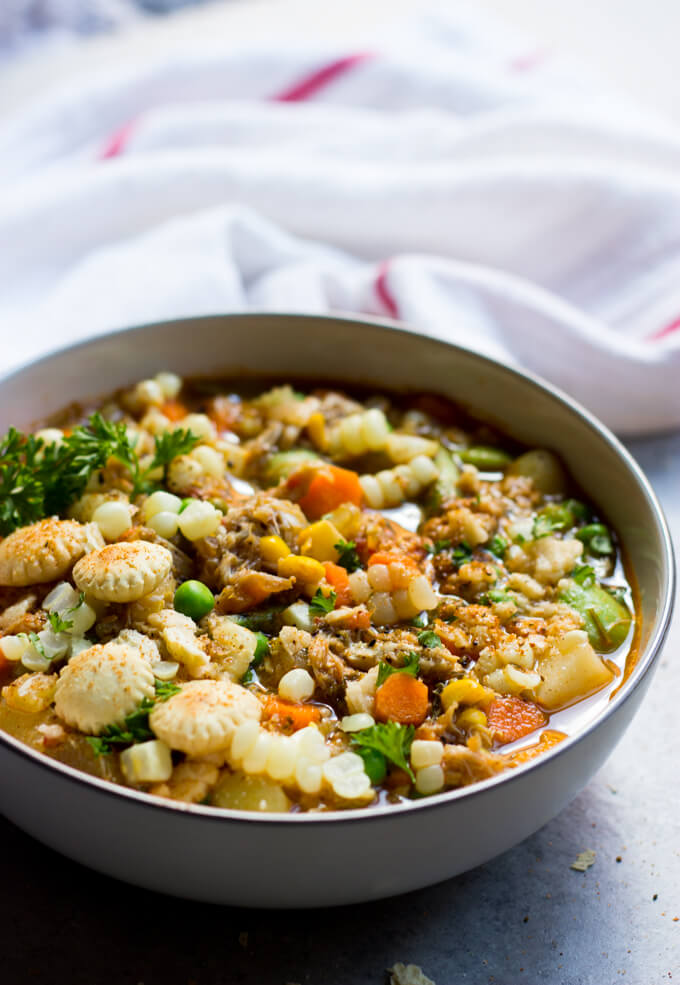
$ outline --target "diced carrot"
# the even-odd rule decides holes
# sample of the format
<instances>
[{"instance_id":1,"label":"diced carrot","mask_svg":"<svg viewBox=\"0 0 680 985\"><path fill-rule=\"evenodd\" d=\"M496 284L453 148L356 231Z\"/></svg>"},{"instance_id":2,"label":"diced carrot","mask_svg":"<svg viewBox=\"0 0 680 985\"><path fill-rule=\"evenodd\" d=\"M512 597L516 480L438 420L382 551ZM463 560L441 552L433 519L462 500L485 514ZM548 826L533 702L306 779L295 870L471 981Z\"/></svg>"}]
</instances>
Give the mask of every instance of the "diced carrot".
<instances>
[{"instance_id":1,"label":"diced carrot","mask_svg":"<svg viewBox=\"0 0 680 985\"><path fill-rule=\"evenodd\" d=\"M401 724L421 725L427 716L428 702L428 690L426 685L418 679L408 674L400 673L394 673L388 677L382 685L377 689L375 697L375 716L378 721L386 722L391 720Z\"/></svg>"},{"instance_id":2,"label":"diced carrot","mask_svg":"<svg viewBox=\"0 0 680 985\"><path fill-rule=\"evenodd\" d=\"M534 703L517 697L495 698L487 710L487 724L497 741L504 743L512 742L529 734L546 723L547 719L543 711Z\"/></svg>"},{"instance_id":3,"label":"diced carrot","mask_svg":"<svg viewBox=\"0 0 680 985\"><path fill-rule=\"evenodd\" d=\"M417 571L418 567L414 559L402 552L392 551L380 551L371 555L368 562L369 566L376 564L388 565L399 564L410 568Z\"/></svg>"},{"instance_id":4,"label":"diced carrot","mask_svg":"<svg viewBox=\"0 0 680 985\"><path fill-rule=\"evenodd\" d=\"M272 721L283 731L288 733L297 731L320 720L320 708L314 705L291 702L271 695L264 706L264 718Z\"/></svg>"},{"instance_id":5,"label":"diced carrot","mask_svg":"<svg viewBox=\"0 0 680 985\"><path fill-rule=\"evenodd\" d=\"M337 597L335 607L346 606L352 605L353 599L349 581L349 577L346 569L341 566L329 561L324 563L324 567L326 575L326 579L331 586Z\"/></svg>"},{"instance_id":6,"label":"diced carrot","mask_svg":"<svg viewBox=\"0 0 680 985\"><path fill-rule=\"evenodd\" d=\"M170 421L177 422L183 419L189 412L188 408L181 401L175 400L168 400L160 407L161 411Z\"/></svg>"},{"instance_id":7,"label":"diced carrot","mask_svg":"<svg viewBox=\"0 0 680 985\"><path fill-rule=\"evenodd\" d=\"M298 501L301 508L309 518L316 519L326 513L330 512L342 504L348 502L360 506L363 498L363 493L357 472L330 465L316 471L304 496Z\"/></svg>"},{"instance_id":8,"label":"diced carrot","mask_svg":"<svg viewBox=\"0 0 680 985\"><path fill-rule=\"evenodd\" d=\"M567 737L567 734L554 730L545 730L541 735L538 742L516 752L511 756L510 761L513 766L528 762L557 745Z\"/></svg>"}]
</instances>

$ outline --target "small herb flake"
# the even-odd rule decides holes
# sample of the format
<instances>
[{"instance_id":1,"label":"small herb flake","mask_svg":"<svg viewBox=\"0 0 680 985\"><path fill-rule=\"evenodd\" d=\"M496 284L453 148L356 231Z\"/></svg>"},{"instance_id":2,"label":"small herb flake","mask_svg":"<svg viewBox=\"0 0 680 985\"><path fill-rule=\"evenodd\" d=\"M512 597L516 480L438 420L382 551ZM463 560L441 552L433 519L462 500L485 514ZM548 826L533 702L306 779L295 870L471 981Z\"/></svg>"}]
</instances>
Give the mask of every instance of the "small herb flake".
<instances>
[{"instance_id":1,"label":"small herb flake","mask_svg":"<svg viewBox=\"0 0 680 985\"><path fill-rule=\"evenodd\" d=\"M337 596L336 592L331 590L328 595L324 595L320 588L315 593L309 604L310 611L313 615L322 616L328 614L334 609Z\"/></svg>"},{"instance_id":2,"label":"small herb flake","mask_svg":"<svg viewBox=\"0 0 680 985\"><path fill-rule=\"evenodd\" d=\"M503 559L509 543L503 538L497 535L490 539L487 545L488 551L500 559Z\"/></svg>"},{"instance_id":3,"label":"small herb flake","mask_svg":"<svg viewBox=\"0 0 680 985\"><path fill-rule=\"evenodd\" d=\"M437 554L445 551L451 548L452 544L451 539L440 539L434 541L433 546L433 553Z\"/></svg>"},{"instance_id":4,"label":"small herb flake","mask_svg":"<svg viewBox=\"0 0 680 985\"><path fill-rule=\"evenodd\" d=\"M57 634L64 632L68 632L73 626L73 620L63 619L58 612L50 612L48 615L50 625L54 633Z\"/></svg>"},{"instance_id":5,"label":"small herb flake","mask_svg":"<svg viewBox=\"0 0 680 985\"><path fill-rule=\"evenodd\" d=\"M339 557L337 563L351 573L361 568L361 562L356 547L356 543L352 541L340 541L334 545L335 550L338 551Z\"/></svg>"},{"instance_id":6,"label":"small herb flake","mask_svg":"<svg viewBox=\"0 0 680 985\"><path fill-rule=\"evenodd\" d=\"M463 541L452 550L452 560L458 567L470 561L472 557L472 549L467 542Z\"/></svg>"},{"instance_id":7,"label":"small herb flake","mask_svg":"<svg viewBox=\"0 0 680 985\"><path fill-rule=\"evenodd\" d=\"M418 635L418 643L426 648L435 648L441 646L441 639L433 630L425 630Z\"/></svg>"},{"instance_id":8,"label":"small herb flake","mask_svg":"<svg viewBox=\"0 0 680 985\"><path fill-rule=\"evenodd\" d=\"M405 663L401 666L397 666L384 662L379 662L379 669L376 684L377 688L381 686L388 677L394 674L401 673L416 677L419 670L419 657L417 653L412 652L407 654Z\"/></svg>"}]
</instances>

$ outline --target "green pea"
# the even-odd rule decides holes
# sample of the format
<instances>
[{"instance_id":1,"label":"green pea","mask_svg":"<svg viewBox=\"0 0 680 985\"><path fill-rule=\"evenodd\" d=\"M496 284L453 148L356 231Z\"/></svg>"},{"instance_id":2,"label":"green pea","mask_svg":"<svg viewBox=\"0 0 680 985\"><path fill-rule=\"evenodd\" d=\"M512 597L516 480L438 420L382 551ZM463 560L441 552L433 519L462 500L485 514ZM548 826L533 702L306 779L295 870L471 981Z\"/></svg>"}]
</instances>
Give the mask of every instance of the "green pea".
<instances>
[{"instance_id":1,"label":"green pea","mask_svg":"<svg viewBox=\"0 0 680 985\"><path fill-rule=\"evenodd\" d=\"M201 582L196 580L189 580L180 585L174 595L174 606L176 610L198 622L215 607L215 598L209 588Z\"/></svg>"},{"instance_id":2,"label":"green pea","mask_svg":"<svg viewBox=\"0 0 680 985\"><path fill-rule=\"evenodd\" d=\"M605 525L598 523L594 523L582 527L575 535L587 548L589 552L597 556L605 556L613 553L614 549L609 531Z\"/></svg>"},{"instance_id":3,"label":"green pea","mask_svg":"<svg viewBox=\"0 0 680 985\"><path fill-rule=\"evenodd\" d=\"M584 621L584 628L594 649L601 653L610 653L623 644L629 633L631 622L631 615L626 605L593 579L587 578L580 584L571 577L559 595L559 600L565 602L579 613Z\"/></svg>"},{"instance_id":4,"label":"green pea","mask_svg":"<svg viewBox=\"0 0 680 985\"><path fill-rule=\"evenodd\" d=\"M480 445L471 447L461 450L459 453L461 460L467 464L470 464L482 471L503 471L512 461L514 457L502 449L497 447Z\"/></svg>"},{"instance_id":5,"label":"green pea","mask_svg":"<svg viewBox=\"0 0 680 985\"><path fill-rule=\"evenodd\" d=\"M364 769L372 784L377 786L384 780L387 773L387 761L385 756L377 750L365 747L357 747L354 751L364 760Z\"/></svg>"}]
</instances>

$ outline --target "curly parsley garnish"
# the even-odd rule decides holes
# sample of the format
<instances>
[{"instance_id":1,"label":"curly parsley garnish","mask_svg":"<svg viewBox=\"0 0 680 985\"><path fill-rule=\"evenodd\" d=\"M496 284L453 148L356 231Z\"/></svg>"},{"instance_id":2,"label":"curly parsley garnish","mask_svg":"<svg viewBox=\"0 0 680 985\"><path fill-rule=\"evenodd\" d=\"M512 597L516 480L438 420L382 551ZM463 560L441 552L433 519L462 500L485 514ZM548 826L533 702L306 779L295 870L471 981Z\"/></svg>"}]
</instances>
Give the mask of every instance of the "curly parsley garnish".
<instances>
[{"instance_id":1,"label":"curly parsley garnish","mask_svg":"<svg viewBox=\"0 0 680 985\"><path fill-rule=\"evenodd\" d=\"M353 745L374 750L381 753L391 762L407 772L412 781L416 780L409 764L410 751L414 736L415 730L413 725L403 725L390 721L386 723L379 723L351 735L351 741Z\"/></svg>"},{"instance_id":2,"label":"curly parsley garnish","mask_svg":"<svg viewBox=\"0 0 680 985\"><path fill-rule=\"evenodd\" d=\"M84 491L91 476L104 467L110 458L116 459L128 470L132 484L131 497L150 491L156 484L149 478L155 469L163 468L165 473L172 459L192 450L201 440L186 429L169 432L155 437L155 453L149 466L143 468L123 422L108 421L100 413L94 412L85 425L74 428L61 442L48 444L32 435L26 436L12 428L0 442L0 535L5 536L18 527L33 523L43 517L62 513Z\"/></svg>"}]
</instances>

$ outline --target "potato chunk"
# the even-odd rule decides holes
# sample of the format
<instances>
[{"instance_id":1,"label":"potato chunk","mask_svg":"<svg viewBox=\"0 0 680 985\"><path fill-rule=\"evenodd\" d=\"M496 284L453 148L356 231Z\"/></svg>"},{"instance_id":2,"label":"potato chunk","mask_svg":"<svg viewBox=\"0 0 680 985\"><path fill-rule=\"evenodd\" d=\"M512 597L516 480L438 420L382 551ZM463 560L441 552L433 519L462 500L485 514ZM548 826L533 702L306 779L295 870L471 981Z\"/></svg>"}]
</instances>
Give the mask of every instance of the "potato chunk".
<instances>
[{"instance_id":1,"label":"potato chunk","mask_svg":"<svg viewBox=\"0 0 680 985\"><path fill-rule=\"evenodd\" d=\"M537 700L544 708L551 710L563 707L600 689L612 681L613 674L596 653L590 643L586 632L581 630L571 630L561 637L539 661L539 669L543 682L533 691Z\"/></svg>"}]
</instances>

